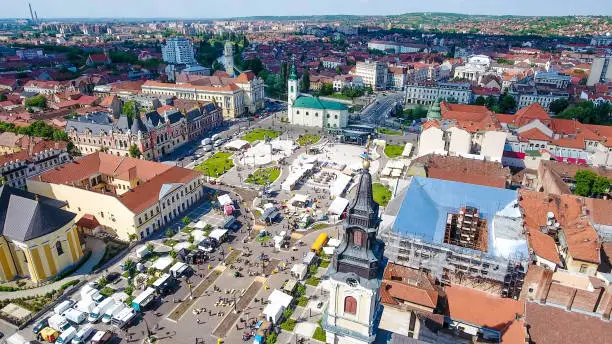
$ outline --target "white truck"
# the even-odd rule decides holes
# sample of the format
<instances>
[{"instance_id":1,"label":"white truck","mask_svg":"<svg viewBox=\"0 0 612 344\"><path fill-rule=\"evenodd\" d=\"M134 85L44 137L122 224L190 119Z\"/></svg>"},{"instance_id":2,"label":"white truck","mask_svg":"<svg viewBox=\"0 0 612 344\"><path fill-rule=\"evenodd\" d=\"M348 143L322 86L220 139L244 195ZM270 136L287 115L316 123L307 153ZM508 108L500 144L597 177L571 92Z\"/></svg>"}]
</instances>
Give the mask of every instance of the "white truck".
<instances>
[{"instance_id":1,"label":"white truck","mask_svg":"<svg viewBox=\"0 0 612 344\"><path fill-rule=\"evenodd\" d=\"M105 314L107 310L114 307L116 304L114 299L109 297L104 300L98 305L93 308L89 313L88 318L88 322L93 323L97 321Z\"/></svg>"},{"instance_id":2,"label":"white truck","mask_svg":"<svg viewBox=\"0 0 612 344\"><path fill-rule=\"evenodd\" d=\"M63 332L62 332L58 338L55 343L60 344L69 344L75 336L77 332L76 328L71 326Z\"/></svg>"},{"instance_id":3,"label":"white truck","mask_svg":"<svg viewBox=\"0 0 612 344\"><path fill-rule=\"evenodd\" d=\"M115 305L109 308L105 313L102 319L103 323L107 324L111 323L113 316L117 315L120 312L125 308L126 308L125 304L121 303L115 303Z\"/></svg>"},{"instance_id":4,"label":"white truck","mask_svg":"<svg viewBox=\"0 0 612 344\"><path fill-rule=\"evenodd\" d=\"M73 308L67 310L63 315L66 319L74 324L79 324L83 322L86 318L86 313Z\"/></svg>"},{"instance_id":5,"label":"white truck","mask_svg":"<svg viewBox=\"0 0 612 344\"><path fill-rule=\"evenodd\" d=\"M48 323L51 328L59 332L61 332L70 327L70 325L66 319L62 315L58 314L55 314L49 318Z\"/></svg>"},{"instance_id":6,"label":"white truck","mask_svg":"<svg viewBox=\"0 0 612 344\"><path fill-rule=\"evenodd\" d=\"M72 344L82 344L86 342L89 337L93 334L95 330L93 326L94 325L88 324L80 328L72 340Z\"/></svg>"},{"instance_id":7,"label":"white truck","mask_svg":"<svg viewBox=\"0 0 612 344\"><path fill-rule=\"evenodd\" d=\"M77 303L74 308L82 312L89 313L96 307L96 302L90 299L83 299Z\"/></svg>"},{"instance_id":8,"label":"white truck","mask_svg":"<svg viewBox=\"0 0 612 344\"><path fill-rule=\"evenodd\" d=\"M201 141L201 145L203 146L210 145L212 142L211 138L205 138Z\"/></svg>"},{"instance_id":9,"label":"white truck","mask_svg":"<svg viewBox=\"0 0 612 344\"><path fill-rule=\"evenodd\" d=\"M220 139L221 139L221 135L219 134L214 134L211 138L212 141L216 141Z\"/></svg>"},{"instance_id":10,"label":"white truck","mask_svg":"<svg viewBox=\"0 0 612 344\"><path fill-rule=\"evenodd\" d=\"M182 262L176 262L170 269L170 275L175 278L179 278L181 276L189 269L189 265L186 264Z\"/></svg>"},{"instance_id":11,"label":"white truck","mask_svg":"<svg viewBox=\"0 0 612 344\"><path fill-rule=\"evenodd\" d=\"M14 334L7 338L6 341L7 344L30 344L33 342L26 340L22 335L18 333L14 333Z\"/></svg>"},{"instance_id":12,"label":"white truck","mask_svg":"<svg viewBox=\"0 0 612 344\"><path fill-rule=\"evenodd\" d=\"M54 307L54 313L57 314L61 315L63 313L68 309L71 308L74 303L74 301L70 299L63 301Z\"/></svg>"},{"instance_id":13,"label":"white truck","mask_svg":"<svg viewBox=\"0 0 612 344\"><path fill-rule=\"evenodd\" d=\"M112 325L120 329L124 327L130 323L135 316L135 312L131 307L130 309L129 307L124 309L112 318Z\"/></svg>"}]
</instances>

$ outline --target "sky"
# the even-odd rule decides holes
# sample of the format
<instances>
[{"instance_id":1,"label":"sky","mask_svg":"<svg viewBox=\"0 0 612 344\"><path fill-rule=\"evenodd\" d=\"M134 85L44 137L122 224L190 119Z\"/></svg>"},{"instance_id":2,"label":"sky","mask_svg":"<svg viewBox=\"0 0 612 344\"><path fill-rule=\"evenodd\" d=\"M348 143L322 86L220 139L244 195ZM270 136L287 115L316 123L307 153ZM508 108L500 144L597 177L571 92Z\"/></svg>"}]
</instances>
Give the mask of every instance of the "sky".
<instances>
[{"instance_id":1,"label":"sky","mask_svg":"<svg viewBox=\"0 0 612 344\"><path fill-rule=\"evenodd\" d=\"M232 0L30 0L33 9L37 11L40 18L203 18L220 18L250 16L319 15L326 14L387 15L411 12L447 12L471 14L514 15L575 15L579 14L612 15L612 0L457 0L439 0L433 1L409 0ZM0 18L29 18L28 0L0 0Z\"/></svg>"}]
</instances>

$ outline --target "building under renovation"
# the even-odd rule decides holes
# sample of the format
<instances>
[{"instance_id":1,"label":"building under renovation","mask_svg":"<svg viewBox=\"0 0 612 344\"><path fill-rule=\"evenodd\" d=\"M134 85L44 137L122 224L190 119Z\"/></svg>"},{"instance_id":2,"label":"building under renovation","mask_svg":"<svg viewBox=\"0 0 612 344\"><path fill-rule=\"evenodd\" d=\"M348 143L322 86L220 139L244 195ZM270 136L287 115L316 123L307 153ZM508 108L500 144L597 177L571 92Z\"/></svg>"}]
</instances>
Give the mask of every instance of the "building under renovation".
<instances>
[{"instance_id":1,"label":"building under renovation","mask_svg":"<svg viewBox=\"0 0 612 344\"><path fill-rule=\"evenodd\" d=\"M445 284L462 284L499 294L506 297L515 297L519 295L529 259L527 240L524 233L517 191L429 178L413 177L408 186L397 195L386 207L380 231L380 235L386 243L386 255L395 263L430 272L440 281Z\"/></svg>"}]
</instances>

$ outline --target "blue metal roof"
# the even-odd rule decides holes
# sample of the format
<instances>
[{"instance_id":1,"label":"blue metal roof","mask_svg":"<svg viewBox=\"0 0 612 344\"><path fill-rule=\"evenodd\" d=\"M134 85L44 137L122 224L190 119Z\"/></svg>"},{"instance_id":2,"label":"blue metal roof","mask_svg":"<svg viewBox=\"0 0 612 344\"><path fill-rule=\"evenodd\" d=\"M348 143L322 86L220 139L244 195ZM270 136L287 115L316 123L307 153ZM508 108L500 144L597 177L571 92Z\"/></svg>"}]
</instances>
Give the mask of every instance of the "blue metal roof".
<instances>
[{"instance_id":1,"label":"blue metal roof","mask_svg":"<svg viewBox=\"0 0 612 344\"><path fill-rule=\"evenodd\" d=\"M393 226L393 231L405 235L420 237L426 242L443 243L446 222L448 213L457 213L462 206L471 206L477 208L482 218L486 218L489 231L489 243L493 242L493 232L491 228L493 216L498 212L517 199L518 195L517 191L437 179L431 178L413 177ZM490 250L493 245L489 245Z\"/></svg>"}]
</instances>

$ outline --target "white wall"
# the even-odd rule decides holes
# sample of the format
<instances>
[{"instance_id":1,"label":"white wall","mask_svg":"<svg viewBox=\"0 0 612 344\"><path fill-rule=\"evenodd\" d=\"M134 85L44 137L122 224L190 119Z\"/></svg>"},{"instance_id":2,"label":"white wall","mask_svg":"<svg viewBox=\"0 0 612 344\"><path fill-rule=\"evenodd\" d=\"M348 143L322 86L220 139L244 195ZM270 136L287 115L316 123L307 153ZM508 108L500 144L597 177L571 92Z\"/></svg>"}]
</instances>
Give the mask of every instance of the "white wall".
<instances>
[{"instance_id":1,"label":"white wall","mask_svg":"<svg viewBox=\"0 0 612 344\"><path fill-rule=\"evenodd\" d=\"M440 152L444 151L445 146L443 138L443 131L440 129L435 127L431 127L421 133L419 140L418 156L421 156L436 152Z\"/></svg>"},{"instance_id":2,"label":"white wall","mask_svg":"<svg viewBox=\"0 0 612 344\"><path fill-rule=\"evenodd\" d=\"M507 135L505 132L492 131L488 131L484 133L481 148L481 153L485 158L486 160L491 161L501 162L502 158Z\"/></svg>"},{"instance_id":3,"label":"white wall","mask_svg":"<svg viewBox=\"0 0 612 344\"><path fill-rule=\"evenodd\" d=\"M446 131L451 133L449 149L449 154L458 156L464 154L469 154L471 146L471 134L465 130L455 127L450 128Z\"/></svg>"}]
</instances>

